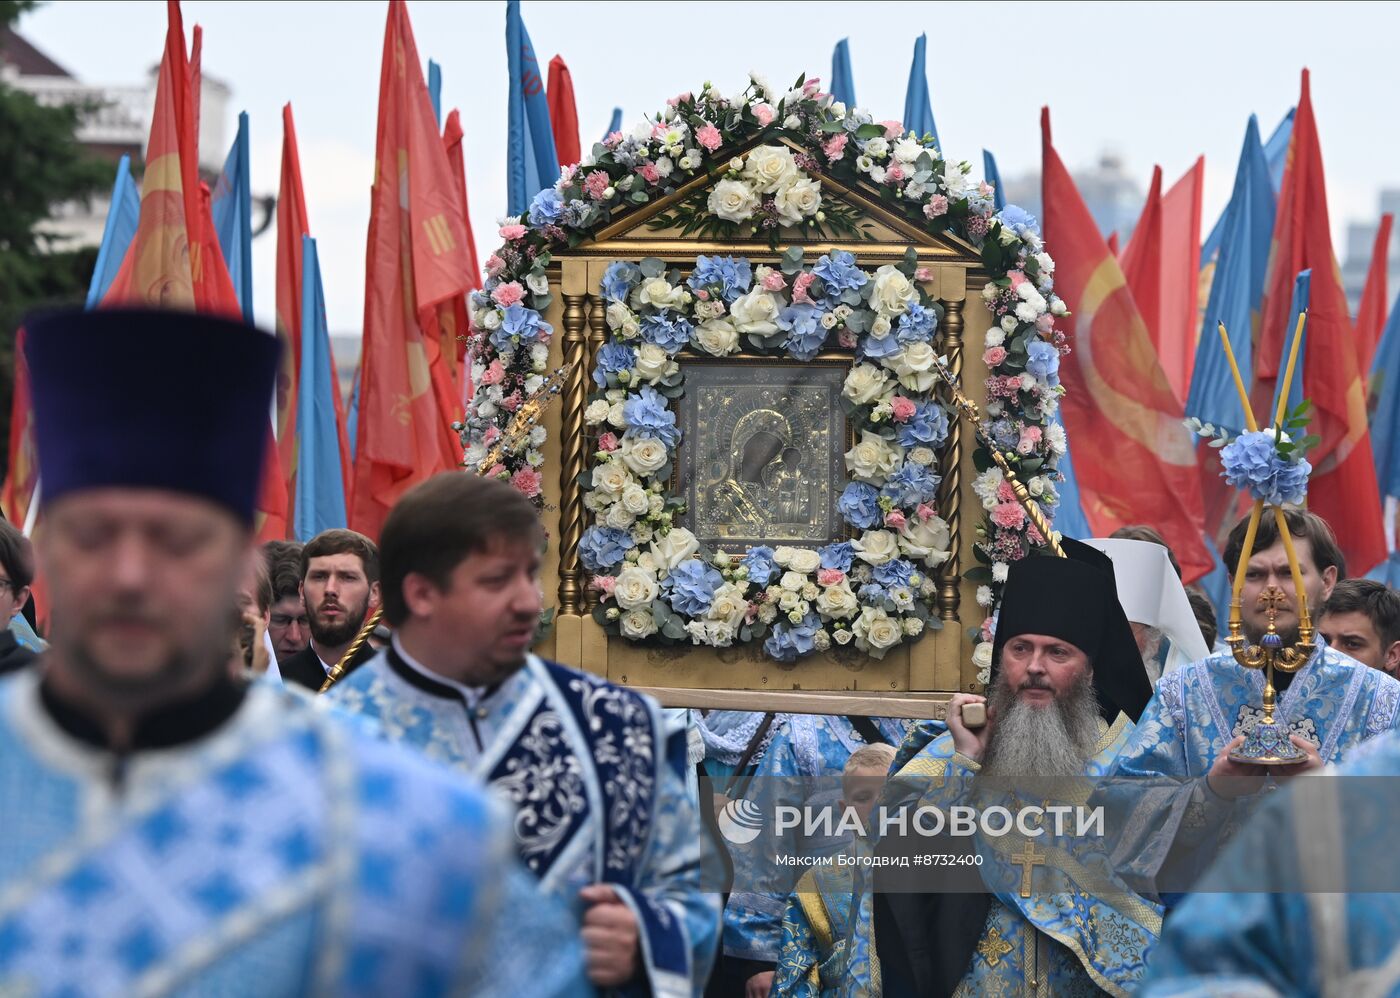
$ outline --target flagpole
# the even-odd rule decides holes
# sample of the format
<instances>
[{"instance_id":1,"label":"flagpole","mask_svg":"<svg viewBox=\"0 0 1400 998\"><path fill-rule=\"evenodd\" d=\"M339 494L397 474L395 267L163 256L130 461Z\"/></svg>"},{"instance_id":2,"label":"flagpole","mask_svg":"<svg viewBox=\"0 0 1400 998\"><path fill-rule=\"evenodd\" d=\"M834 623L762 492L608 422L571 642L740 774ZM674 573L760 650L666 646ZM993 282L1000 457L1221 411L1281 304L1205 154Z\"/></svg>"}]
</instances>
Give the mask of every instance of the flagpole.
<instances>
[{"instance_id":1,"label":"flagpole","mask_svg":"<svg viewBox=\"0 0 1400 998\"><path fill-rule=\"evenodd\" d=\"M41 495L42 479L36 478L35 486L31 495L27 509L22 531L24 537L28 538L32 536L36 523Z\"/></svg>"}]
</instances>

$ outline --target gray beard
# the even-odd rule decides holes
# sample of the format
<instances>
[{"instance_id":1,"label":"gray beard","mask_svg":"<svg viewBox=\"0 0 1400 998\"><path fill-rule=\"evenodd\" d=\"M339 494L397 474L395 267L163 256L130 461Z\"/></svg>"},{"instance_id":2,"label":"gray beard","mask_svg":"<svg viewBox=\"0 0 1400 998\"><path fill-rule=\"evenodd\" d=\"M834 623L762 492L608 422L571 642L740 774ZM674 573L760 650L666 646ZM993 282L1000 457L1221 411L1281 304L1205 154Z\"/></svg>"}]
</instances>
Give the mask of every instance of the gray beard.
<instances>
[{"instance_id":1,"label":"gray beard","mask_svg":"<svg viewBox=\"0 0 1400 998\"><path fill-rule=\"evenodd\" d=\"M999 677L989 697L989 705L995 716L995 723L982 764L979 782L1003 789L1025 788L1028 783L1041 784L1083 777L1087 764L1094 754L1099 738L1099 709L1090 674L1085 673L1063 697L1058 697L1049 705L1037 707L1020 699L1009 687L1003 675Z\"/></svg>"}]
</instances>

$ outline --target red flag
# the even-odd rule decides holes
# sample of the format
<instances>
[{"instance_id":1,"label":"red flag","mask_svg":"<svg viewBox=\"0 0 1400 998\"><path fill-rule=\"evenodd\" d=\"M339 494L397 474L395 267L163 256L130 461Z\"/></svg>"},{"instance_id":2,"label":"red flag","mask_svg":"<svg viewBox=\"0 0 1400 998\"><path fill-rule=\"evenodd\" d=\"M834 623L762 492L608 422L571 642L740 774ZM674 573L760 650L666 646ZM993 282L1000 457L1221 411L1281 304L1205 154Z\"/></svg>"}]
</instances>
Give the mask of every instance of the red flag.
<instances>
[{"instance_id":1,"label":"red flag","mask_svg":"<svg viewBox=\"0 0 1400 998\"><path fill-rule=\"evenodd\" d=\"M1381 219L1374 244L1370 267L1359 306L1355 329L1358 357L1358 369L1363 379L1368 377L1386 319L1389 300L1387 285L1388 253L1394 215L1386 212Z\"/></svg>"},{"instance_id":2,"label":"red flag","mask_svg":"<svg viewBox=\"0 0 1400 998\"><path fill-rule=\"evenodd\" d=\"M1116 257L1120 255L1119 237L1118 233L1115 229L1108 237L1106 244L1110 253Z\"/></svg>"},{"instance_id":3,"label":"red flag","mask_svg":"<svg viewBox=\"0 0 1400 998\"><path fill-rule=\"evenodd\" d=\"M1303 370L1303 394L1315 404L1310 431L1322 439L1309 456L1314 468L1309 491L1309 506L1332 525L1348 563L1360 572L1380 563L1386 556L1382 511L1367 423L1365 379L1358 368L1357 349L1340 275L1332 249L1320 142L1311 103L1309 73L1305 68L1289 153L1280 191L1255 358L1254 409L1260 422L1272 423L1275 415L1272 407L1284 351L1294 335L1289 322L1295 277L1302 269L1312 269Z\"/></svg>"},{"instance_id":4,"label":"red flag","mask_svg":"<svg viewBox=\"0 0 1400 998\"><path fill-rule=\"evenodd\" d=\"M26 333L22 327L17 331L14 349L14 370L7 472L3 487L0 491L0 506L6 519L21 529L24 525L38 480L38 466L33 431L29 381L25 351Z\"/></svg>"},{"instance_id":5,"label":"red flag","mask_svg":"<svg viewBox=\"0 0 1400 998\"><path fill-rule=\"evenodd\" d=\"M577 164L581 159L579 129L574 92L571 75L561 56L557 55L550 61L546 94L558 162L561 168Z\"/></svg>"},{"instance_id":6,"label":"red flag","mask_svg":"<svg viewBox=\"0 0 1400 998\"><path fill-rule=\"evenodd\" d=\"M350 521L353 528L375 538L388 511L403 492L437 472L459 467L462 460L461 442L449 426L459 405L443 353L437 306L466 292L472 283L465 228L444 146L439 134L403 0L391 0L382 63L377 142L377 169L372 195L357 445Z\"/></svg>"},{"instance_id":7,"label":"red flag","mask_svg":"<svg viewBox=\"0 0 1400 998\"><path fill-rule=\"evenodd\" d=\"M279 463L288 496L288 518L293 522L297 446L296 419L300 372L303 288L302 238L309 233L309 223L301 179L298 150L290 102L283 109L283 139L277 212L276 273L276 333L283 346L276 386L276 409L275 422Z\"/></svg>"},{"instance_id":8,"label":"red flag","mask_svg":"<svg viewBox=\"0 0 1400 998\"><path fill-rule=\"evenodd\" d=\"M1200 156L1190 170L1165 194L1161 194L1161 170L1156 167L1146 207L1121 258L1125 278L1144 319L1174 394L1184 402L1188 394L1198 335L1200 232L1204 160Z\"/></svg>"},{"instance_id":9,"label":"red flag","mask_svg":"<svg viewBox=\"0 0 1400 998\"><path fill-rule=\"evenodd\" d=\"M1177 555L1188 583L1209 571L1213 563L1201 537L1202 500L1192 437L1182 424L1183 412L1160 366L1147 329L1123 275L1051 141L1048 108L1042 111L1043 157L1043 211L1046 243L1056 262L1056 289L1074 312L1062 325L1073 350L1062 360L1061 373L1067 392L1062 403L1063 420L1074 449L1074 463L1084 509L1094 533L1101 537L1127 524L1148 524L1159 530Z\"/></svg>"},{"instance_id":10,"label":"red flag","mask_svg":"<svg viewBox=\"0 0 1400 998\"><path fill-rule=\"evenodd\" d=\"M480 270L469 213L465 174L463 142L464 135L458 109L453 109L448 116L444 127L443 140L461 211L466 238L466 254L470 283L469 292L481 287ZM464 406L470 399L470 373L466 350L466 338L471 330L465 295L451 299L450 323L444 319L443 324L444 339L443 348L452 358L454 378L458 388L458 397Z\"/></svg>"}]
</instances>

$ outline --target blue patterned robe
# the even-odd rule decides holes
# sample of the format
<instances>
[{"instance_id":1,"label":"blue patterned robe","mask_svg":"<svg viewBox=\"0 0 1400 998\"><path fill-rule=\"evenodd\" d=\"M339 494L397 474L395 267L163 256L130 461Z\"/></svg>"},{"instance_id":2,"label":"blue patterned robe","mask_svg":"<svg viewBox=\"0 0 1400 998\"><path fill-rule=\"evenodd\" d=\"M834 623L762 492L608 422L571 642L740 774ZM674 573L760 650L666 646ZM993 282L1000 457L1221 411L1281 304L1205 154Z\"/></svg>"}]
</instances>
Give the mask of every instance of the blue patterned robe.
<instances>
[{"instance_id":1,"label":"blue patterned robe","mask_svg":"<svg viewBox=\"0 0 1400 998\"><path fill-rule=\"evenodd\" d=\"M1329 774L1304 779L1265 803L1206 875L1203 892L1191 895L1169 919L1142 995L1152 998L1211 998L1225 994L1260 998L1298 995L1355 996L1400 996L1400 894L1396 884L1395 833L1400 803L1394 784L1400 773L1400 736L1389 734L1375 740Z\"/></svg>"},{"instance_id":2,"label":"blue patterned robe","mask_svg":"<svg viewBox=\"0 0 1400 998\"><path fill-rule=\"evenodd\" d=\"M1117 839L1113 858L1120 872L1136 890L1161 894L1169 899L1190 889L1215 854L1215 845L1233 835L1257 804L1259 795L1227 802L1211 792L1204 781L1216 757L1235 736L1250 730L1261 712L1263 679L1261 671L1241 667L1227 650L1164 676L1139 720L1137 728L1094 799L1107 807L1109 827ZM1279 698L1275 717L1315 744L1324 762L1337 762L1352 747L1400 723L1400 682L1319 643L1318 650Z\"/></svg>"},{"instance_id":3,"label":"blue patterned robe","mask_svg":"<svg viewBox=\"0 0 1400 998\"><path fill-rule=\"evenodd\" d=\"M800 828L763 836L751 845L731 849L735 870L734 888L729 897L724 918L724 951L727 956L768 963L777 962L782 940L782 923L786 901L798 878L798 868L780 865L779 856L817 857L834 855L850 846L850 835L803 836ZM778 807L834 807L840 798L840 779L848 757L867 744L844 715L783 714L774 720L782 724L763 755L746 796L763 816L776 815ZM871 718L888 742L897 747L903 740L910 722L896 719Z\"/></svg>"},{"instance_id":4,"label":"blue patterned robe","mask_svg":"<svg viewBox=\"0 0 1400 998\"><path fill-rule=\"evenodd\" d=\"M978 835L981 880L993 894L983 934L956 994L976 998L983 996L1132 994L1145 971L1148 955L1161 929L1161 909L1132 893L1114 877L1101 842L1094 836L1054 836L1053 823L1042 825L1045 835L1031 839L1012 833L995 839ZM954 751L952 738L942 721L921 722L894 762L897 770L886 784L881 807L892 813L904 808L934 807L944 810L959 804L987 805L989 799L975 795L975 779L981 765ZM883 992L873 932L873 901L868 870L857 867L856 891L860 900L847 948L842 994L854 998L874 998ZM1132 723L1122 714L1113 726L1104 725L1096 753L1086 768L1086 778L1104 774L1132 732ZM1048 857L1045 864L1033 867L1031 897L1021 898L1022 868L1008 859L1029 842ZM1002 801L1015 813L1015 802Z\"/></svg>"},{"instance_id":5,"label":"blue patterned robe","mask_svg":"<svg viewBox=\"0 0 1400 998\"><path fill-rule=\"evenodd\" d=\"M788 899L783 921L780 955L772 990L773 998L832 998L837 995L845 966L844 949L852 915L853 875L851 867L820 866L806 872Z\"/></svg>"},{"instance_id":6,"label":"blue patterned robe","mask_svg":"<svg viewBox=\"0 0 1400 998\"><path fill-rule=\"evenodd\" d=\"M67 735L41 706L35 669L0 680L0 814L6 815L0 857L0 993L51 996L390 995L488 994L501 996L587 994L575 925L558 904L542 902L528 875L512 861L504 813L469 783L338 720L306 699L272 684L254 683L234 714L211 733L180 746L127 755L118 784L114 756Z\"/></svg>"},{"instance_id":7,"label":"blue patterned robe","mask_svg":"<svg viewBox=\"0 0 1400 998\"><path fill-rule=\"evenodd\" d=\"M719 897L701 887L701 837L697 806L686 786L687 738L683 727L669 727L653 699L590 675L530 656L526 665L494 689L485 691L456 684L412 661L396 643L332 688L326 696L345 709L371 718L387 738L415 745L428 756L485 780L512 804L518 853L548 891L581 910L577 892L586 885L606 881L638 916L645 979L628 990L659 996L683 996L701 993L717 946Z\"/></svg>"}]
</instances>

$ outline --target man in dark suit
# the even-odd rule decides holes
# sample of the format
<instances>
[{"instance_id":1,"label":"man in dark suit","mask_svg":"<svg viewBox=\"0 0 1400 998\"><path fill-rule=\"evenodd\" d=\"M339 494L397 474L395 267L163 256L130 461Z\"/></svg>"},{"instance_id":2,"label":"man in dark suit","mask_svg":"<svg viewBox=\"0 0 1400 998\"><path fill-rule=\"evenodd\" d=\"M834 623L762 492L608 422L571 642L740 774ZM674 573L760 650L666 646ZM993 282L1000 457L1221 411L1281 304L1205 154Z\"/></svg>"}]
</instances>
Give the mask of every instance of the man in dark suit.
<instances>
[{"instance_id":1,"label":"man in dark suit","mask_svg":"<svg viewBox=\"0 0 1400 998\"><path fill-rule=\"evenodd\" d=\"M378 549L368 537L348 529L331 529L319 534L306 544L301 554L301 591L310 631L310 646L278 663L284 682L295 683L318 692L332 667L343 657L353 643L369 613L380 604ZM376 653L366 641L347 665L346 675Z\"/></svg>"}]
</instances>

